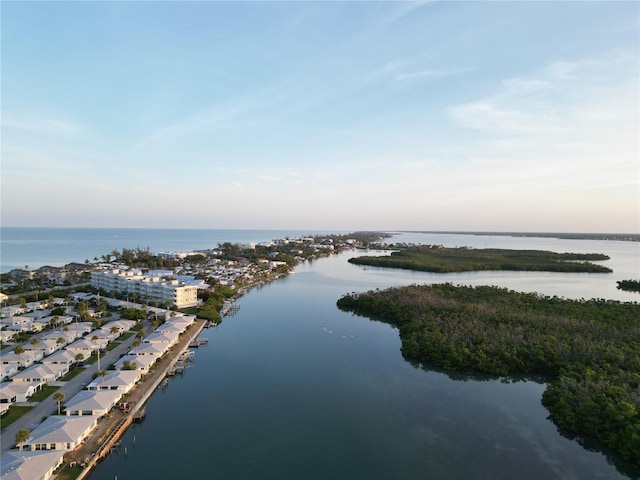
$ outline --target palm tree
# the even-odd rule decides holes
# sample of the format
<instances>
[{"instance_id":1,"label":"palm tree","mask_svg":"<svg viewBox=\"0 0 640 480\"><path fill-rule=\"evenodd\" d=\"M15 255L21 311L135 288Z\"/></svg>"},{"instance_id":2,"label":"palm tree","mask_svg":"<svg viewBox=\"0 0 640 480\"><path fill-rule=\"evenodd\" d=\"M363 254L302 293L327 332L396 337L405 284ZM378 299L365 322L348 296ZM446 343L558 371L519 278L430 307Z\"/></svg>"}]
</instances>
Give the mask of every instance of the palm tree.
<instances>
[{"instance_id":1,"label":"palm tree","mask_svg":"<svg viewBox=\"0 0 640 480\"><path fill-rule=\"evenodd\" d=\"M30 432L27 430L23 428L24 429L19 429L16 433L15 439L16 443L19 447L20 452L22 452L23 444L26 441L30 438Z\"/></svg>"},{"instance_id":2,"label":"palm tree","mask_svg":"<svg viewBox=\"0 0 640 480\"><path fill-rule=\"evenodd\" d=\"M54 392L53 399L57 402L58 406L58 415L60 415L61 402L65 399L65 394L62 392L59 391L55 393Z\"/></svg>"},{"instance_id":3,"label":"palm tree","mask_svg":"<svg viewBox=\"0 0 640 480\"><path fill-rule=\"evenodd\" d=\"M82 353L78 353L75 357L75 360L78 362L80 362L84 360L84 355Z\"/></svg>"},{"instance_id":4,"label":"palm tree","mask_svg":"<svg viewBox=\"0 0 640 480\"><path fill-rule=\"evenodd\" d=\"M100 371L100 348L98 345L98 349L96 351L97 359L97 363L98 371ZM91 340L95 342L100 338L96 335L93 335L91 339Z\"/></svg>"},{"instance_id":5,"label":"palm tree","mask_svg":"<svg viewBox=\"0 0 640 480\"><path fill-rule=\"evenodd\" d=\"M104 379L108 374L109 373L105 370L100 370L98 373L98 374L101 378L101 384L104 380Z\"/></svg>"},{"instance_id":6,"label":"palm tree","mask_svg":"<svg viewBox=\"0 0 640 480\"><path fill-rule=\"evenodd\" d=\"M13 350L15 354L17 354L19 358L19 363L22 363L21 358L22 353L26 352L25 351L25 349L20 345L16 345Z\"/></svg>"},{"instance_id":7,"label":"palm tree","mask_svg":"<svg viewBox=\"0 0 640 480\"><path fill-rule=\"evenodd\" d=\"M37 337L32 337L30 341L30 344L35 347L40 341Z\"/></svg>"}]
</instances>

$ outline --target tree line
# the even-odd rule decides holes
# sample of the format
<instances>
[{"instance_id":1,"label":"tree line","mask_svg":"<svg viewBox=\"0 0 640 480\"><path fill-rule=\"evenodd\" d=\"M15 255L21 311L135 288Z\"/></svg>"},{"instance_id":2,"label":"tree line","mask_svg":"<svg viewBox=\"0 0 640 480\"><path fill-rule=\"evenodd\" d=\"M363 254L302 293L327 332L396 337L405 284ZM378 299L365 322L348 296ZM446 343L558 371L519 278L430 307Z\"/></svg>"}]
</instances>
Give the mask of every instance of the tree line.
<instances>
[{"instance_id":1,"label":"tree line","mask_svg":"<svg viewBox=\"0 0 640 480\"><path fill-rule=\"evenodd\" d=\"M559 427L594 437L619 453L624 459L640 464L640 304L599 299L571 300L532 293L521 293L490 286L470 287L437 284L429 286L406 286L343 296L337 303L339 308L390 323L399 329L402 342L402 354L407 360L434 365L447 370L482 372L504 376L522 373L550 374L554 376L543 395L542 401Z\"/></svg>"},{"instance_id":2,"label":"tree line","mask_svg":"<svg viewBox=\"0 0 640 480\"><path fill-rule=\"evenodd\" d=\"M640 292L640 281L634 280L620 280L622 281L617 281L617 288L621 290L627 291L631 291Z\"/></svg>"},{"instance_id":3,"label":"tree line","mask_svg":"<svg viewBox=\"0 0 640 480\"><path fill-rule=\"evenodd\" d=\"M567 253L533 250L490 249L477 249L464 247L452 248L446 248L438 246L421 245L401 249L397 251L392 252L390 256L365 256L350 258L349 262L354 264L406 269L439 273L488 270L533 271L608 273L613 271L607 267L592 262L610 259L607 255L596 253L587 254Z\"/></svg>"}]
</instances>

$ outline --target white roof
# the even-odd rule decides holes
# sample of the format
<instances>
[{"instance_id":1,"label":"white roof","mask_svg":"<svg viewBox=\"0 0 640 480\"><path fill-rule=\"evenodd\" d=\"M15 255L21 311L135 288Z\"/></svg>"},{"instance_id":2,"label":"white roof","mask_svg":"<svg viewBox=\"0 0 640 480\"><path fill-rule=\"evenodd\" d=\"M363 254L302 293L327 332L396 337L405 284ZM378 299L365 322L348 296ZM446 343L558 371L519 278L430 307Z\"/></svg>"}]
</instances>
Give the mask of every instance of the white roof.
<instances>
[{"instance_id":1,"label":"white roof","mask_svg":"<svg viewBox=\"0 0 640 480\"><path fill-rule=\"evenodd\" d=\"M43 478L55 465L59 464L62 458L66 452L58 450L24 451L13 450L5 453L0 457L0 478L3 480L31 480Z\"/></svg>"},{"instance_id":2,"label":"white roof","mask_svg":"<svg viewBox=\"0 0 640 480\"><path fill-rule=\"evenodd\" d=\"M171 344L175 343L179 336L177 332L173 331L157 332L154 331L148 335L144 338L143 342L152 343L171 343Z\"/></svg>"},{"instance_id":3,"label":"white roof","mask_svg":"<svg viewBox=\"0 0 640 480\"><path fill-rule=\"evenodd\" d=\"M127 354L119 359L115 364L115 368L122 369L124 362L128 360L131 364L135 362L138 368L147 368L152 365L157 361L157 357L148 355L143 355L139 356Z\"/></svg>"},{"instance_id":4,"label":"white roof","mask_svg":"<svg viewBox=\"0 0 640 480\"><path fill-rule=\"evenodd\" d=\"M82 390L64 404L67 410L78 411L88 411L107 410L111 408L123 394L124 392L116 390Z\"/></svg>"},{"instance_id":5,"label":"white roof","mask_svg":"<svg viewBox=\"0 0 640 480\"><path fill-rule=\"evenodd\" d=\"M2 355L2 363L24 363L29 360L34 361L38 358L41 358L42 353L38 353L31 351L25 350L22 354L18 355L11 350L11 351L5 353L3 350Z\"/></svg>"},{"instance_id":6,"label":"white roof","mask_svg":"<svg viewBox=\"0 0 640 480\"><path fill-rule=\"evenodd\" d=\"M134 384L140 379L142 373L138 370L107 370L107 375L103 378L98 377L89 384L87 388L91 389L94 387L98 388L103 387L103 388L112 387L124 388Z\"/></svg>"},{"instance_id":7,"label":"white roof","mask_svg":"<svg viewBox=\"0 0 640 480\"><path fill-rule=\"evenodd\" d=\"M103 330L104 329L110 330L114 326L122 330L128 330L132 328L137 322L132 320L120 319L118 320L111 321L102 326Z\"/></svg>"},{"instance_id":8,"label":"white roof","mask_svg":"<svg viewBox=\"0 0 640 480\"><path fill-rule=\"evenodd\" d=\"M0 384L0 390L4 398L5 393L10 394L12 391L16 394L26 394L30 395L36 391L36 389L40 384L40 382L4 382Z\"/></svg>"},{"instance_id":9,"label":"white roof","mask_svg":"<svg viewBox=\"0 0 640 480\"><path fill-rule=\"evenodd\" d=\"M151 355L160 356L170 349L169 344L157 343L141 343L138 347L131 349L129 352L130 355Z\"/></svg>"},{"instance_id":10,"label":"white roof","mask_svg":"<svg viewBox=\"0 0 640 480\"><path fill-rule=\"evenodd\" d=\"M42 364L63 363L61 364L74 363L75 361L75 354L67 350L60 350L42 359Z\"/></svg>"},{"instance_id":11,"label":"white roof","mask_svg":"<svg viewBox=\"0 0 640 480\"><path fill-rule=\"evenodd\" d=\"M83 338L76 341L66 347L66 349L71 350L96 350L103 347L107 342L99 339L94 341L87 338Z\"/></svg>"},{"instance_id":12,"label":"white roof","mask_svg":"<svg viewBox=\"0 0 640 480\"><path fill-rule=\"evenodd\" d=\"M16 379L29 378L55 378L61 374L61 372L66 373L67 367L60 366L55 364L35 364L22 371L13 376L14 382Z\"/></svg>"},{"instance_id":13,"label":"white roof","mask_svg":"<svg viewBox=\"0 0 640 480\"><path fill-rule=\"evenodd\" d=\"M172 322L170 323L168 322L161 325L155 329L155 332L176 332L180 333L184 332L187 326L186 323L176 323Z\"/></svg>"},{"instance_id":14,"label":"white roof","mask_svg":"<svg viewBox=\"0 0 640 480\"><path fill-rule=\"evenodd\" d=\"M96 424L100 416L60 416L54 415L48 417L30 433L30 437L25 443L31 444L54 443L74 443L78 441L89 428Z\"/></svg>"}]
</instances>

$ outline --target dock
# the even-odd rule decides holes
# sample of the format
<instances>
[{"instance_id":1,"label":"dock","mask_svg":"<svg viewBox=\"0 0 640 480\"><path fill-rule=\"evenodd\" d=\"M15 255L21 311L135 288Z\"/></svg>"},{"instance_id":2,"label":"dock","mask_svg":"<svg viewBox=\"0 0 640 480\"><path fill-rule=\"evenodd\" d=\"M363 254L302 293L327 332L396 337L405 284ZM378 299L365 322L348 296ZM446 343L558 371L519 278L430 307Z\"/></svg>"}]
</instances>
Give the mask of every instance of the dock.
<instances>
[{"instance_id":1,"label":"dock","mask_svg":"<svg viewBox=\"0 0 640 480\"><path fill-rule=\"evenodd\" d=\"M239 309L239 305L235 302L225 302L223 305L221 313L223 317L226 316L230 316L236 314Z\"/></svg>"},{"instance_id":2,"label":"dock","mask_svg":"<svg viewBox=\"0 0 640 480\"><path fill-rule=\"evenodd\" d=\"M192 348L199 348L199 347L208 345L208 339L196 339L191 342L190 341L189 347Z\"/></svg>"},{"instance_id":3,"label":"dock","mask_svg":"<svg viewBox=\"0 0 640 480\"><path fill-rule=\"evenodd\" d=\"M93 440L90 444L98 444L97 448L93 447L89 450L82 448L78 451L74 451L70 460L84 465L82 472L77 476L77 480L83 480L88 476L98 462L104 459L115 448L119 445L119 440L133 422L138 422L146 418L146 409L145 404L158 387L165 385L166 377L170 371L180 366L184 369L189 358L188 347L195 340L202 331L205 321L197 320L184 334L184 337L170 350L170 354L160 363L154 371L148 373L139 384L131 393L128 400L132 405L130 412L115 411L110 419L104 419L100 422L113 422L113 425L108 425L104 437Z\"/></svg>"}]
</instances>

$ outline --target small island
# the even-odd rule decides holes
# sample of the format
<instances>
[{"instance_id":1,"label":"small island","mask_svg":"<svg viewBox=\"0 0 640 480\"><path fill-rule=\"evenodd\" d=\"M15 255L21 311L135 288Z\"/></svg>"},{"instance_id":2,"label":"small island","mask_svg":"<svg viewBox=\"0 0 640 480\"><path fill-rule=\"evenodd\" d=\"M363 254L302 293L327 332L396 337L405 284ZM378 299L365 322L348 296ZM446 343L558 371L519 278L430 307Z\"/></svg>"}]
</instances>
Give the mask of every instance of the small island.
<instances>
[{"instance_id":1,"label":"small island","mask_svg":"<svg viewBox=\"0 0 640 480\"><path fill-rule=\"evenodd\" d=\"M629 461L640 465L640 351L639 344L640 320L640 304L634 302L624 303L604 299L570 300L531 293L521 293L491 286L467 287L445 284L435 284L428 286L406 286L343 296L337 303L339 308L391 324L398 328L402 343L402 355L409 361L455 371L489 373L505 377L514 374L545 374L553 376L541 399L557 426L572 432L596 438Z\"/></svg>"},{"instance_id":2,"label":"small island","mask_svg":"<svg viewBox=\"0 0 640 480\"><path fill-rule=\"evenodd\" d=\"M636 280L620 280L622 281L617 281L617 289L625 291L640 292L640 281Z\"/></svg>"},{"instance_id":3,"label":"small island","mask_svg":"<svg viewBox=\"0 0 640 480\"><path fill-rule=\"evenodd\" d=\"M439 273L494 270L529 271L607 273L613 272L610 268L591 262L610 259L607 255L595 253L588 254L568 253L559 253L548 251L528 250L492 249L478 249L466 247L448 248L436 245L407 246L394 251L388 256L362 256L349 259L352 264L405 269Z\"/></svg>"}]
</instances>

